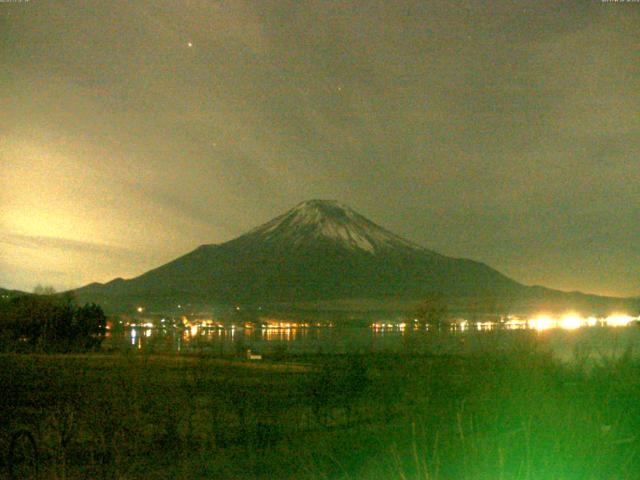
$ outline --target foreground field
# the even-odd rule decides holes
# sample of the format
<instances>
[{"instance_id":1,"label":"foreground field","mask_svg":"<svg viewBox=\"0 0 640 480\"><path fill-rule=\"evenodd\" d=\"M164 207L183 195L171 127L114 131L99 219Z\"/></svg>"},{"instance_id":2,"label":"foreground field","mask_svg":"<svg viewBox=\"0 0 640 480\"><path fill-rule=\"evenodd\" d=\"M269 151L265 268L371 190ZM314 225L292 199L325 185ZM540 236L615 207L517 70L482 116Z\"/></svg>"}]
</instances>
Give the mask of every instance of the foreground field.
<instances>
[{"instance_id":1,"label":"foreground field","mask_svg":"<svg viewBox=\"0 0 640 480\"><path fill-rule=\"evenodd\" d=\"M562 364L529 347L510 352L462 357L391 355L316 356L289 358L279 362L255 362L199 356L111 355L0 355L2 452L9 452L10 433L23 429L32 432L38 447L39 478L46 479L301 478L398 479L640 479L640 437L640 363L626 357L592 364ZM20 479L35 475L27 453L12 460ZM8 471L9 457L1 454L3 473Z\"/></svg>"}]
</instances>

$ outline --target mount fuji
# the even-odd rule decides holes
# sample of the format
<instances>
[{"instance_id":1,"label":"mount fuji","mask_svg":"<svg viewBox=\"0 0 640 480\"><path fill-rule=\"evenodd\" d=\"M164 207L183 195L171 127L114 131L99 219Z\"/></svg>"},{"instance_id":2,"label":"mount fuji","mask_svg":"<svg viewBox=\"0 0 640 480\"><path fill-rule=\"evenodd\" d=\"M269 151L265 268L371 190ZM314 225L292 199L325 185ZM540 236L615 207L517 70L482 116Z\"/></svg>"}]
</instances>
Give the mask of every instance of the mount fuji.
<instances>
[{"instance_id":1,"label":"mount fuji","mask_svg":"<svg viewBox=\"0 0 640 480\"><path fill-rule=\"evenodd\" d=\"M104 284L91 284L75 291L80 298L115 306L129 307L140 302L170 305L191 302L199 304L260 304L353 299L417 299L435 292L453 296L471 296L481 293L494 295L511 294L525 287L486 265L475 261L444 256L393 234L346 206L335 201L311 200L302 203L285 213L237 238L221 244L202 245L191 252L168 263L129 280L117 279Z\"/></svg>"}]
</instances>

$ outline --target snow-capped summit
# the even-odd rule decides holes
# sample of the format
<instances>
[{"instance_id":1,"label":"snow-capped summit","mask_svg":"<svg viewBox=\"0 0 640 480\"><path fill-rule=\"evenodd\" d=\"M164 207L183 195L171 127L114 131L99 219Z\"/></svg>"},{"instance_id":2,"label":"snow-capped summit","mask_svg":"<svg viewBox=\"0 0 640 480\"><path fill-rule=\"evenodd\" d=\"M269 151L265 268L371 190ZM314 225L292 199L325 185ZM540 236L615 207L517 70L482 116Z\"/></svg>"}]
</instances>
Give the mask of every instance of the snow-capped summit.
<instances>
[{"instance_id":1,"label":"snow-capped summit","mask_svg":"<svg viewBox=\"0 0 640 480\"><path fill-rule=\"evenodd\" d=\"M81 300L106 302L110 305L133 305L153 299L160 304L175 305L191 302L203 304L236 304L244 302L255 304L290 303L312 300L399 298L418 299L434 291L465 297L479 292L512 292L522 288L519 284L483 264L469 260L447 257L421 247L399 237L362 216L347 206L334 201L311 200L299 204L289 211L241 236L220 244L202 245L191 252L132 279L87 287L76 292Z\"/></svg>"},{"instance_id":2,"label":"snow-capped summit","mask_svg":"<svg viewBox=\"0 0 640 480\"><path fill-rule=\"evenodd\" d=\"M345 205L333 200L309 200L299 204L284 214L250 231L247 235L253 238L261 238L267 241L285 241L297 245L322 239L334 241L345 247L352 249L358 249L373 253L386 249L393 248L424 250L423 248L399 237L372 222Z\"/></svg>"}]
</instances>

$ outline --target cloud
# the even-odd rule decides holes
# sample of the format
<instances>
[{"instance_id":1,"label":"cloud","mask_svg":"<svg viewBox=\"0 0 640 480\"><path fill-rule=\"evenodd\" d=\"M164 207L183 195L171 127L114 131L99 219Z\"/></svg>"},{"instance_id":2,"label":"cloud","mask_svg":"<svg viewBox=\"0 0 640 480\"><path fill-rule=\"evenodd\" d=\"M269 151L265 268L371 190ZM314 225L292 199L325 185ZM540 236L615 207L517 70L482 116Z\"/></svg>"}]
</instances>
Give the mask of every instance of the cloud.
<instances>
[{"instance_id":1,"label":"cloud","mask_svg":"<svg viewBox=\"0 0 640 480\"><path fill-rule=\"evenodd\" d=\"M96 255L125 258L134 257L135 252L124 247L105 244L94 242L89 242L65 238L56 237L36 236L4 233L0 235L0 243L20 248L35 249L53 249L65 252Z\"/></svg>"},{"instance_id":2,"label":"cloud","mask_svg":"<svg viewBox=\"0 0 640 480\"><path fill-rule=\"evenodd\" d=\"M0 256L11 259L14 278L29 283L34 271L67 272L69 284L139 274L203 243L225 242L308 198L337 198L396 232L446 254L483 260L524 282L620 293L636 292L639 269L630 259L639 240L632 200L638 185L640 78L635 52L640 12L637 6L561 0L438 3L417 0L328 2L319 0L153 2L149 0L102 2L87 10L78 0L61 3L26 2L0 30L0 41L11 46L3 63L9 74L0 95L0 109L8 118L0 128L0 231ZM583 270L563 268L582 250L596 246L611 249L610 268L622 275L597 275L602 263L585 257Z\"/></svg>"}]
</instances>

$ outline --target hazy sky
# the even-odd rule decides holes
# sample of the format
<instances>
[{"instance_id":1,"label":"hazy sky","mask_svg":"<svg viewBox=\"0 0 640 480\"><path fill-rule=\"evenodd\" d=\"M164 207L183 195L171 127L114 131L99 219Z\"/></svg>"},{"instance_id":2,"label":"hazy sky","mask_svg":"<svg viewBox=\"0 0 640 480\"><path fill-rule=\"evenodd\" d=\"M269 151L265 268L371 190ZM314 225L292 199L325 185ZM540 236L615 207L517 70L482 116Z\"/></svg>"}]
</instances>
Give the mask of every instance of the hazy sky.
<instances>
[{"instance_id":1,"label":"hazy sky","mask_svg":"<svg viewBox=\"0 0 640 480\"><path fill-rule=\"evenodd\" d=\"M39 282L62 288L136 275L203 244L224 242L310 198L335 198L396 233L441 253L481 260L523 283L617 295L640 295L640 3L602 3L598 1L359 1L105 1L29 1L0 4L0 286L30 290Z\"/></svg>"}]
</instances>

